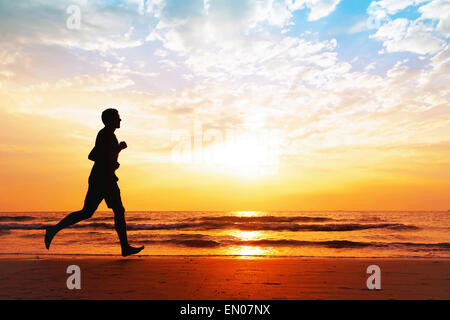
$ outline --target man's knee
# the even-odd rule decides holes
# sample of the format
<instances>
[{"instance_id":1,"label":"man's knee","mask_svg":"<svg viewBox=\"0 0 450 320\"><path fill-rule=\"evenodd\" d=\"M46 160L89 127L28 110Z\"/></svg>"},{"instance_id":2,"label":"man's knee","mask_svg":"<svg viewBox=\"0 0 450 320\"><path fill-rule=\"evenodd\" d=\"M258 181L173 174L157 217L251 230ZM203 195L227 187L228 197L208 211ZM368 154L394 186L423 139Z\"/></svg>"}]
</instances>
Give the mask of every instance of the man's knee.
<instances>
[{"instance_id":1,"label":"man's knee","mask_svg":"<svg viewBox=\"0 0 450 320\"><path fill-rule=\"evenodd\" d=\"M92 217L96 209L91 207L85 206L82 210L82 214L81 212L82 218L83 220L88 219Z\"/></svg>"}]
</instances>

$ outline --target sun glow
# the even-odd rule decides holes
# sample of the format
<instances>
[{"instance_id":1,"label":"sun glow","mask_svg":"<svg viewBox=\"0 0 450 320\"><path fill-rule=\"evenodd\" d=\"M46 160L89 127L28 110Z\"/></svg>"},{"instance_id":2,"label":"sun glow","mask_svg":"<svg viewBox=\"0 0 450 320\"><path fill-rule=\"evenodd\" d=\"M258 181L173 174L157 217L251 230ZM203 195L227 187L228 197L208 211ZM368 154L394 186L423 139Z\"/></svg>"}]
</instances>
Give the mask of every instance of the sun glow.
<instances>
[{"instance_id":1,"label":"sun glow","mask_svg":"<svg viewBox=\"0 0 450 320\"><path fill-rule=\"evenodd\" d=\"M261 216L262 214L261 212L257 211L235 211L231 213L236 216L247 217Z\"/></svg>"},{"instance_id":2,"label":"sun glow","mask_svg":"<svg viewBox=\"0 0 450 320\"><path fill-rule=\"evenodd\" d=\"M359 5L336 5L340 0L296 1L304 5L290 5L290 1L240 1L204 1L204 10L199 9L203 1L129 1L47 1L0 1L0 28L4 27L0 44L0 211L61 211L78 207L85 194L86 180L93 163L86 158L102 125L101 112L110 107L118 109L122 120L121 128L115 132L119 141L127 141L128 148L120 153L119 183L127 210L206 210L229 211L243 208L274 211L307 210L449 210L450 172L448 162L450 155L450 88L448 84L450 53L447 25L448 0L399 1L410 5L397 5L395 1L353 1ZM64 13L65 2L82 3L83 19L89 27L69 31L67 23L74 16ZM369 30L361 23L345 25L336 16L377 22ZM108 206L102 201L99 209L106 210ZM309 32L301 32L307 24Z\"/></svg>"},{"instance_id":3,"label":"sun glow","mask_svg":"<svg viewBox=\"0 0 450 320\"><path fill-rule=\"evenodd\" d=\"M230 253L231 255L248 256L263 255L267 254L266 250L260 247L248 246L240 246L238 247L230 248Z\"/></svg>"},{"instance_id":4,"label":"sun glow","mask_svg":"<svg viewBox=\"0 0 450 320\"><path fill-rule=\"evenodd\" d=\"M245 241L250 241L257 240L261 239L261 232L259 231L236 231L232 233L231 234L231 235Z\"/></svg>"},{"instance_id":5,"label":"sun glow","mask_svg":"<svg viewBox=\"0 0 450 320\"><path fill-rule=\"evenodd\" d=\"M277 173L279 161L279 152L278 148L280 141L276 135L269 135L263 137L256 135L244 135L236 139L232 139L228 141L217 143L203 149L203 158L206 166L213 166L221 171L224 171L238 177L251 178L272 175Z\"/></svg>"}]
</instances>

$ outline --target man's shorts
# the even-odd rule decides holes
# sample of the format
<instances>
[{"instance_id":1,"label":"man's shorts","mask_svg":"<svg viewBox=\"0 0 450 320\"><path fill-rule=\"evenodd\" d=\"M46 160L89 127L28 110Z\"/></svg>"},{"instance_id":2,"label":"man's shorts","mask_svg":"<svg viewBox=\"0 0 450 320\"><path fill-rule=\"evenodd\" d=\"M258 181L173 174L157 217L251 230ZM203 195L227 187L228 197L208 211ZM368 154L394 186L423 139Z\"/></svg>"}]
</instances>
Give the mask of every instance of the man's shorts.
<instances>
[{"instance_id":1,"label":"man's shorts","mask_svg":"<svg viewBox=\"0 0 450 320\"><path fill-rule=\"evenodd\" d=\"M85 200L85 206L96 210L98 206L104 198L108 208L114 209L119 209L123 208L120 191L117 182L112 182L107 184L96 182L90 182L88 191Z\"/></svg>"}]
</instances>

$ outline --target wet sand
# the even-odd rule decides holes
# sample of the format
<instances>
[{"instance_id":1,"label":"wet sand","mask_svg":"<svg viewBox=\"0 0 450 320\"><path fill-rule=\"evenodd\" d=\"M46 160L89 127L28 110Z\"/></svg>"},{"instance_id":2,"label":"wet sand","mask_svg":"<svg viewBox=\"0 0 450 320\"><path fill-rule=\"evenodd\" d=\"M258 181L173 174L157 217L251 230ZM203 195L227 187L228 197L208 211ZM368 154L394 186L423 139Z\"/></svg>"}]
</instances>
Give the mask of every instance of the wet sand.
<instances>
[{"instance_id":1,"label":"wet sand","mask_svg":"<svg viewBox=\"0 0 450 320\"><path fill-rule=\"evenodd\" d=\"M450 299L450 260L434 259L382 259L352 258L301 258L293 257L267 258L245 257L192 257L188 256L176 257L132 257L124 258L112 256L1 256L0 260L0 299L143 299L172 300L249 299L253 300L268 299L302 300L331 299L359 300L374 299ZM78 265L81 270L81 290L67 290L66 281L69 276L66 272L68 265ZM366 281L369 276L366 272L367 267L374 264L381 268L381 290L367 290Z\"/></svg>"}]
</instances>

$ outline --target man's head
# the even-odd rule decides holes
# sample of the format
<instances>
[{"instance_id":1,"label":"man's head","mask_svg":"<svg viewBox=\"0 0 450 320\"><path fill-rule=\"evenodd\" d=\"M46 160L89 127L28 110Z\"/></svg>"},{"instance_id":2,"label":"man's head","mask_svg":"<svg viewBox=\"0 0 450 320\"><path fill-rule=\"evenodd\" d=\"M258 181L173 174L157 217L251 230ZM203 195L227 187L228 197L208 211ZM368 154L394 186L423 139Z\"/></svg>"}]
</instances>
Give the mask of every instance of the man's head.
<instances>
[{"instance_id":1,"label":"man's head","mask_svg":"<svg viewBox=\"0 0 450 320\"><path fill-rule=\"evenodd\" d=\"M103 122L106 127L113 128L113 129L120 128L120 122L121 120L118 111L115 109L110 108L105 110L104 110L101 117Z\"/></svg>"}]
</instances>

